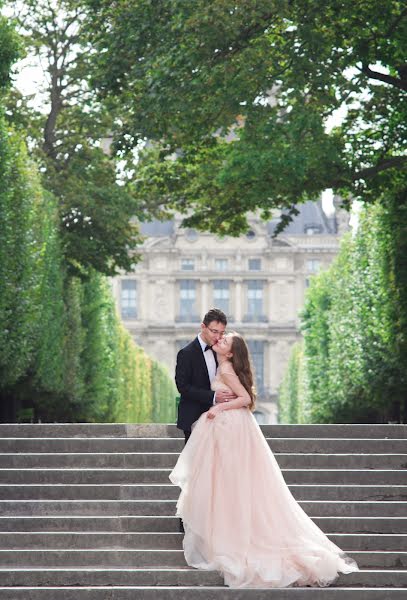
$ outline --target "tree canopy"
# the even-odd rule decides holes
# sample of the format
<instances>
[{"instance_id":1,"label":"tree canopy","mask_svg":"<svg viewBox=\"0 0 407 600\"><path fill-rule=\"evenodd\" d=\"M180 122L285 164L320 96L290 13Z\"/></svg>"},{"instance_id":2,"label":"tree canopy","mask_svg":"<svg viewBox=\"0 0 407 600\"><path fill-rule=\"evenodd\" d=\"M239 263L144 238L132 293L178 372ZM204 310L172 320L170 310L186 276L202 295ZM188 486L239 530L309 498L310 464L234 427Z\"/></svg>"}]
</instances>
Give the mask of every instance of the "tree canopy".
<instances>
[{"instance_id":1,"label":"tree canopy","mask_svg":"<svg viewBox=\"0 0 407 600\"><path fill-rule=\"evenodd\" d=\"M0 14L0 92L4 92L10 82L10 72L12 64L16 61L19 56L21 48L20 47L19 39L12 24L10 23L8 19ZM0 0L0 10L2 9L4 4L3 0Z\"/></svg>"},{"instance_id":2,"label":"tree canopy","mask_svg":"<svg viewBox=\"0 0 407 600\"><path fill-rule=\"evenodd\" d=\"M82 2L75 0L23 0L16 18L27 53L41 63L44 73L42 89L37 89L42 95L42 104L33 108L29 98L25 98L15 89L10 92L7 101L9 118L12 125L28 138L32 155L41 168L43 186L57 197L64 254L69 272L86 278L88 267L110 276L121 270L131 270L133 262L137 261L136 249L140 242L139 229L134 219L140 212L137 200L124 180L120 180L115 160L102 147L101 143L110 133L113 116L97 98L90 84L90 57L92 50L84 30L85 9Z\"/></svg>"},{"instance_id":3,"label":"tree canopy","mask_svg":"<svg viewBox=\"0 0 407 600\"><path fill-rule=\"evenodd\" d=\"M129 0L113 3L107 0L89 0L88 30L95 50L93 83L102 97L119 109L120 119L115 122L116 149L128 155L129 167L134 165L133 149L150 140L135 169L134 190L143 201L193 214L187 221L190 225L233 234L245 227L245 212L260 208L266 218L271 208L293 209L294 204L315 197L329 187L346 198L361 197L366 201L374 200L382 190L398 185L394 175L405 168L407 66L405 62L407 33L407 10L404 3L394 0L329 0L323 3L307 0L212 1L200 0ZM325 125L338 108L346 112L342 124L330 129Z\"/></svg>"}]
</instances>

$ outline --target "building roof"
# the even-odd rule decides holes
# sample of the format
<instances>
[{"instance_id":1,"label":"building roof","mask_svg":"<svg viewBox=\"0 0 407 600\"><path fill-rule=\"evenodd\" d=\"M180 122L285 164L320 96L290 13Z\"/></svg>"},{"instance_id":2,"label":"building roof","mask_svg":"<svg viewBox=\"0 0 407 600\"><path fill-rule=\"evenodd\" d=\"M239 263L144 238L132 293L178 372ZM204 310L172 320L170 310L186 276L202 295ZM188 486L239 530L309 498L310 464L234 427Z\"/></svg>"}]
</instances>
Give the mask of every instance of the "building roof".
<instances>
[{"instance_id":1,"label":"building roof","mask_svg":"<svg viewBox=\"0 0 407 600\"><path fill-rule=\"evenodd\" d=\"M303 204L297 205L299 213L285 228L283 233L290 235L307 234L311 229L314 234L337 234L337 227L335 215L328 217L323 210L321 200L314 202L308 201ZM280 220L279 217L268 222L267 227L269 234L273 234Z\"/></svg>"},{"instance_id":2,"label":"building roof","mask_svg":"<svg viewBox=\"0 0 407 600\"><path fill-rule=\"evenodd\" d=\"M337 225L335 215L328 217L323 210L321 200L314 202L308 201L303 204L297 205L300 213L292 219L294 220L284 229L284 234L292 235L305 234L311 230L315 234L337 234ZM141 234L147 237L167 237L172 235L175 230L175 225L174 220L161 221L155 220L148 222L140 222L140 228ZM280 219L276 218L267 223L267 231L271 236L274 232Z\"/></svg>"},{"instance_id":3,"label":"building roof","mask_svg":"<svg viewBox=\"0 0 407 600\"><path fill-rule=\"evenodd\" d=\"M174 232L174 220L161 221L156 220L148 222L140 222L140 231L142 235L149 237L164 237L171 236Z\"/></svg>"}]
</instances>

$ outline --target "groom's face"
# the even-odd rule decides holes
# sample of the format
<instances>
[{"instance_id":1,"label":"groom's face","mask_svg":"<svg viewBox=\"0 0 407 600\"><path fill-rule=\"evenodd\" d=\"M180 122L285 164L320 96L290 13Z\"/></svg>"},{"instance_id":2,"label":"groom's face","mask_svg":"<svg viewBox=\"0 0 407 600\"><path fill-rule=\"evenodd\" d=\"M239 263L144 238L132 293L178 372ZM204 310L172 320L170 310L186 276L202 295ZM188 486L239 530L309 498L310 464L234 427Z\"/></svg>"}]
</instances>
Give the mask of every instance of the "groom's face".
<instances>
[{"instance_id":1,"label":"groom's face","mask_svg":"<svg viewBox=\"0 0 407 600\"><path fill-rule=\"evenodd\" d=\"M201 337L208 345L212 346L220 340L224 334L226 328L225 325L220 322L216 321L211 321L207 326L202 323L201 326Z\"/></svg>"}]
</instances>

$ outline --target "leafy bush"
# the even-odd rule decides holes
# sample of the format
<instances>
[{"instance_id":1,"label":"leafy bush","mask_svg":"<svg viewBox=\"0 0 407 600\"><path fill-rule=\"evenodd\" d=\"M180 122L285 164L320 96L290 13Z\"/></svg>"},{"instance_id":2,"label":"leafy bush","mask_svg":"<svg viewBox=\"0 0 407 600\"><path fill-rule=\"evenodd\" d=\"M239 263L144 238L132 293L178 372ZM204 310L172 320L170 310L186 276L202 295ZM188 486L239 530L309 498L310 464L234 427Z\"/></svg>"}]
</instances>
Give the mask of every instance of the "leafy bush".
<instances>
[{"instance_id":1,"label":"leafy bush","mask_svg":"<svg viewBox=\"0 0 407 600\"><path fill-rule=\"evenodd\" d=\"M295 346L280 392L280 418L286 422L301 422L304 414L309 422L405 422L407 418L407 205L405 190L401 184L399 193L362 211L357 233L353 237L349 234L343 238L339 254L328 270L314 277L308 291L302 317L305 361L304 370L300 370L300 350Z\"/></svg>"}]
</instances>

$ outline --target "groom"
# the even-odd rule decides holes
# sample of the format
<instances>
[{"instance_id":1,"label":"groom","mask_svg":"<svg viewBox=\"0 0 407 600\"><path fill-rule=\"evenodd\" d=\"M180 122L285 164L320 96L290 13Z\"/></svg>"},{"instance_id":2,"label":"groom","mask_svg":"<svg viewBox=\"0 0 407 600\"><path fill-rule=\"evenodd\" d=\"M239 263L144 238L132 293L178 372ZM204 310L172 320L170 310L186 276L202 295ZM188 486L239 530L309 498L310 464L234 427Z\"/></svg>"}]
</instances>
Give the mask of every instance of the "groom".
<instances>
[{"instance_id":1,"label":"groom","mask_svg":"<svg viewBox=\"0 0 407 600\"><path fill-rule=\"evenodd\" d=\"M210 348L224 336L227 323L226 315L219 309L213 308L205 316L201 325L201 330L197 337L185 347L180 350L177 356L175 379L178 390L181 396L178 411L177 427L183 430L186 444L191 434L191 426L201 415L217 403L225 402L237 398L233 393L224 391L211 391L211 383L216 373L217 361L215 352Z\"/></svg>"}]
</instances>

